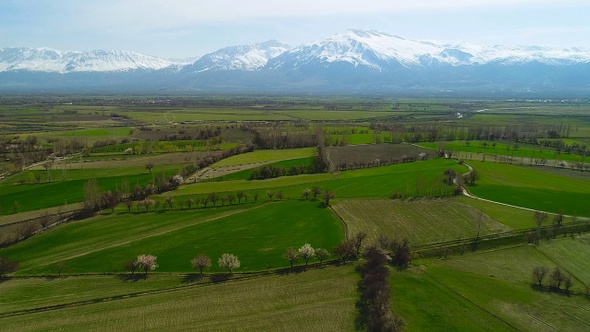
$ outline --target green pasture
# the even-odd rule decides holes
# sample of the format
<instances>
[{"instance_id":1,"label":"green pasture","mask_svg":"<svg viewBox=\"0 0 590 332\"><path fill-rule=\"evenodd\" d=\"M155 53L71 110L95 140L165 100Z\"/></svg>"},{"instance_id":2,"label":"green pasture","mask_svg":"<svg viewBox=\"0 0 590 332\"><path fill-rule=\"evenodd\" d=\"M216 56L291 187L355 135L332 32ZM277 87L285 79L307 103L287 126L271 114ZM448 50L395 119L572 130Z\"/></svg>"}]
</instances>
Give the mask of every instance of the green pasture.
<instances>
[{"instance_id":1,"label":"green pasture","mask_svg":"<svg viewBox=\"0 0 590 332\"><path fill-rule=\"evenodd\" d=\"M265 163L282 160L296 159L310 157L316 152L316 148L301 148L297 149L264 150L258 150L229 157L221 160L210 167L232 166L239 165L257 163Z\"/></svg>"},{"instance_id":2,"label":"green pasture","mask_svg":"<svg viewBox=\"0 0 590 332\"><path fill-rule=\"evenodd\" d=\"M20 274L55 274L57 262L66 261L72 273L81 273L122 271L126 260L142 254L158 255L159 272L191 272L190 260L201 252L209 255L214 262L224 253L232 253L238 256L241 262L240 271L253 271L285 266L289 263L281 257L287 247L298 247L307 242L316 247L331 248L343 238L340 222L329 211L311 202L291 201L256 206L250 209L243 205L226 208L214 208L194 210L170 211L159 213L124 214L111 216L101 216L82 222L73 223L5 249L0 250L0 254L21 263ZM214 263L211 271L221 271ZM226 215L212 216L222 210Z\"/></svg>"},{"instance_id":3,"label":"green pasture","mask_svg":"<svg viewBox=\"0 0 590 332\"><path fill-rule=\"evenodd\" d=\"M568 273L576 277L578 286L576 288L584 292L584 287L579 287L585 285L590 287L590 234L587 233L575 238L564 238L541 243L537 248L554 262L558 264Z\"/></svg>"},{"instance_id":4,"label":"green pasture","mask_svg":"<svg viewBox=\"0 0 590 332\"><path fill-rule=\"evenodd\" d=\"M411 196L425 196L430 191L447 190L451 188L442 183L442 176L444 171L450 167L458 172L465 172L466 168L452 160L440 159L431 159L431 160L385 166L332 173L297 175L257 181L243 180L210 182L185 185L173 193L179 196L200 195L212 192L218 193L244 191L251 195L256 191L263 199L267 190L282 191L286 197L299 198L304 189L318 186L325 190L332 190L338 198L350 198L361 197L366 198L377 197L382 198L389 197L392 192L404 192Z\"/></svg>"},{"instance_id":5,"label":"green pasture","mask_svg":"<svg viewBox=\"0 0 590 332\"><path fill-rule=\"evenodd\" d=\"M145 295L106 301L98 300L90 304L15 316L0 318L0 322L3 331L43 331L59 329L66 330L137 331L152 330L247 331L336 331L353 331L356 314L355 303L359 297L356 288L359 276L350 266L313 269L300 273L231 280L217 284L201 285L174 290L164 290ZM92 284L92 278L87 283L78 285L93 290L98 298L108 296L112 291L96 287L106 283ZM153 282L151 275L147 280L138 282L118 281L131 291ZM60 293L59 282L44 279L47 288L54 284L55 293ZM74 300L77 295L76 290L63 290ZM42 298L39 306L46 302Z\"/></svg>"},{"instance_id":6,"label":"green pasture","mask_svg":"<svg viewBox=\"0 0 590 332\"><path fill-rule=\"evenodd\" d=\"M442 285L470 302L500 319L510 326L511 330L532 331L546 330L563 331L585 331L590 323L590 317L588 313L588 300L581 296L566 296L558 293L544 292L535 290L529 285L511 283L490 276L431 266L426 271L431 277Z\"/></svg>"},{"instance_id":7,"label":"green pasture","mask_svg":"<svg viewBox=\"0 0 590 332\"><path fill-rule=\"evenodd\" d=\"M472 237L476 237L479 229L480 236L500 232L508 231L508 228L470 206L457 203L447 199L421 200L411 202L398 200L372 200L346 199L337 201L333 208L346 223L349 234L354 234L361 231L366 233L368 242L375 242L379 236L386 236L399 239L406 238L410 240L412 244L417 245Z\"/></svg>"},{"instance_id":8,"label":"green pasture","mask_svg":"<svg viewBox=\"0 0 590 332\"><path fill-rule=\"evenodd\" d=\"M121 187L124 180L128 181L131 190L137 184L144 185L152 182L155 175L163 174L170 176L178 171L177 166L163 166L155 167L150 175L143 166L123 169L102 169L62 170L51 170L53 182L30 183L34 180L34 174L39 173L45 181L48 171L26 171L0 182L0 214L12 214L14 203L17 202L18 212L29 211L84 201L84 186L89 179L96 178L99 190L114 190ZM20 179L26 179L28 183L21 185L13 184Z\"/></svg>"},{"instance_id":9,"label":"green pasture","mask_svg":"<svg viewBox=\"0 0 590 332\"><path fill-rule=\"evenodd\" d=\"M491 146L492 142L486 141L488 147L483 147L483 141L472 141L468 147L464 141L444 142L444 149L462 153L459 155L455 154L455 157L462 159L474 159L474 153L480 160L485 153L486 160L490 162L494 161L494 155L499 156L540 159L543 158L547 160L557 160L579 162L583 160L583 156L562 152L560 153L552 148L541 146L536 146L519 144L518 150L513 148L514 143L496 142L495 148ZM439 150L439 143L423 142L417 145L434 150Z\"/></svg>"},{"instance_id":10,"label":"green pasture","mask_svg":"<svg viewBox=\"0 0 590 332\"><path fill-rule=\"evenodd\" d=\"M447 199L460 204L464 204L475 208L482 211L485 214L514 230L526 229L534 227L533 218L533 212L522 209L516 208L494 203L471 198L461 195L462 196L449 197Z\"/></svg>"},{"instance_id":11,"label":"green pasture","mask_svg":"<svg viewBox=\"0 0 590 332\"><path fill-rule=\"evenodd\" d=\"M590 199L590 183L584 181L534 170L528 167L484 162L471 161L469 162L481 176L476 185L468 188L474 195L491 200L514 205L556 213L585 216L590 215L590 209L587 204Z\"/></svg>"},{"instance_id":12,"label":"green pasture","mask_svg":"<svg viewBox=\"0 0 590 332\"><path fill-rule=\"evenodd\" d=\"M497 317L473 303L459 294L439 283L431 277L418 269L411 269L406 271L394 272L390 275L391 295L391 306L394 314L402 317L406 324L404 331L426 331L430 330L451 331L512 331L511 327Z\"/></svg>"},{"instance_id":13,"label":"green pasture","mask_svg":"<svg viewBox=\"0 0 590 332\"><path fill-rule=\"evenodd\" d=\"M307 171L307 166L311 164L312 157L301 158L281 161L265 164L258 167L266 166L277 167L281 167L285 168L289 172L289 167L295 166L306 165L306 173ZM214 178L210 180L204 181L225 181L242 180L246 180L250 179L252 172L255 168L251 168L237 172L228 174L218 178Z\"/></svg>"}]
</instances>

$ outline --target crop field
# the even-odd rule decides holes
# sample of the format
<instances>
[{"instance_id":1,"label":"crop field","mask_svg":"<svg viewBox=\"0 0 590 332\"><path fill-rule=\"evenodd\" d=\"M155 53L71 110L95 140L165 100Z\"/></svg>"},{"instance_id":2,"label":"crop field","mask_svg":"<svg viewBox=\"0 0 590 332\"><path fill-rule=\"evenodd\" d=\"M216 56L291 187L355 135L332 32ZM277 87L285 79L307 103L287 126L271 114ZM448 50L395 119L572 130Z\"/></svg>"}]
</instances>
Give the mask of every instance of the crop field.
<instances>
[{"instance_id":1,"label":"crop field","mask_svg":"<svg viewBox=\"0 0 590 332\"><path fill-rule=\"evenodd\" d=\"M584 285L590 286L590 237L587 233L582 236L570 239L559 239L558 241L544 242L537 248L554 262L556 262L567 272L574 275L579 282ZM583 291L583 287L578 287Z\"/></svg>"},{"instance_id":2,"label":"crop field","mask_svg":"<svg viewBox=\"0 0 590 332\"><path fill-rule=\"evenodd\" d=\"M49 330L58 326L62 329L116 331L123 329L130 331L140 331L148 329L163 330L190 330L196 328L200 331L219 331L223 330L246 331L263 331L334 330L344 331L353 330L356 313L354 305L357 299L356 286L358 275L349 267L327 267L323 269L314 269L299 273L231 281L219 284L191 287L105 302L101 301L91 304L17 316L0 318L0 323L5 331L20 331Z\"/></svg>"},{"instance_id":3,"label":"crop field","mask_svg":"<svg viewBox=\"0 0 590 332\"><path fill-rule=\"evenodd\" d=\"M284 168L288 171L291 166L299 166L303 165L306 167L310 165L313 157L306 157L304 158L292 159L269 163L255 164L247 164L240 166L229 166L212 168L211 171L215 171L208 177L215 179L215 181L220 181L245 180L250 179L252 173L252 169L263 166L278 167ZM222 171L220 172L214 172L216 171Z\"/></svg>"},{"instance_id":4,"label":"crop field","mask_svg":"<svg viewBox=\"0 0 590 332\"><path fill-rule=\"evenodd\" d=\"M267 163L282 160L296 159L301 158L310 157L315 153L316 149L314 148L301 148L299 149L267 150L259 150L252 152L233 156L222 160L212 165L212 167L232 166L245 164L258 163Z\"/></svg>"},{"instance_id":5,"label":"crop field","mask_svg":"<svg viewBox=\"0 0 590 332\"><path fill-rule=\"evenodd\" d=\"M590 215L590 209L587 204L590 199L590 183L584 181L538 171L525 167L485 162L473 162L469 163L476 169L480 176L477 185L468 188L474 195L499 202L557 213L572 215L586 216Z\"/></svg>"},{"instance_id":6,"label":"crop field","mask_svg":"<svg viewBox=\"0 0 590 332\"><path fill-rule=\"evenodd\" d=\"M367 233L367 240L374 243L381 234L396 239L408 238L415 245L477 236L478 227L481 235L491 234L510 230L507 227L496 221L474 208L445 199L409 201L389 200L352 200L348 199L339 201L332 207L346 223L350 235L362 231Z\"/></svg>"},{"instance_id":7,"label":"crop field","mask_svg":"<svg viewBox=\"0 0 590 332\"><path fill-rule=\"evenodd\" d=\"M374 145L361 145L353 146L331 147L327 149L330 160L335 166L345 163L367 163L374 162L377 160L384 162L401 161L403 156L413 157L419 159L419 153L425 153L431 158L436 154L432 151L407 144L376 144Z\"/></svg>"},{"instance_id":8,"label":"crop field","mask_svg":"<svg viewBox=\"0 0 590 332\"><path fill-rule=\"evenodd\" d=\"M242 205L225 208L175 211L169 211L163 214L149 213L129 215L101 216L89 221L73 223L11 247L0 250L0 255L22 262L20 273L47 274L55 271L57 262L66 261L72 273L81 273L122 271L126 260L148 252L159 257L159 272L190 272L190 260L201 252L216 258L227 251L240 257L242 271L253 271L289 265L281 256L288 247L300 247L306 242L318 247L331 248L342 239L342 231L340 223L329 211L309 202L291 201L258 206L249 209ZM51 247L51 243L64 243L56 248ZM218 266L213 266L211 271L219 271ZM213 216L214 211L221 215Z\"/></svg>"}]
</instances>

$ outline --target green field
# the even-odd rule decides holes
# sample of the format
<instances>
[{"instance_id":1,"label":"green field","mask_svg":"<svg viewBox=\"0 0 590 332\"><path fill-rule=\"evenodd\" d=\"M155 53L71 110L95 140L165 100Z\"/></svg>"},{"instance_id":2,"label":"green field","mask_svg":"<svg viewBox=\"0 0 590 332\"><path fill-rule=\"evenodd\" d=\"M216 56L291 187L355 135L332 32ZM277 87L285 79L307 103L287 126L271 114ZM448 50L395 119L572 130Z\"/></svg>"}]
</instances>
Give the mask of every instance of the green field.
<instances>
[{"instance_id":1,"label":"green field","mask_svg":"<svg viewBox=\"0 0 590 332\"><path fill-rule=\"evenodd\" d=\"M307 171L307 166L311 164L312 157L304 157L306 158L301 158L281 161L265 164L262 166L279 167L285 168L289 172L290 167L303 165L306 166L306 173ZM225 181L242 180L246 180L250 179L254 168L244 170L233 173L226 174L218 178L214 178L206 181ZM262 167L261 165L256 167Z\"/></svg>"},{"instance_id":2,"label":"green field","mask_svg":"<svg viewBox=\"0 0 590 332\"><path fill-rule=\"evenodd\" d=\"M499 202L556 213L561 213L571 215L590 216L590 209L587 204L590 199L590 186L589 182L538 171L527 167L473 161L469 163L476 169L480 176L476 186L469 187L470 192L477 196Z\"/></svg>"},{"instance_id":3,"label":"green field","mask_svg":"<svg viewBox=\"0 0 590 332\"><path fill-rule=\"evenodd\" d=\"M314 148L302 148L298 149L268 150L259 150L230 157L222 160L212 165L211 167L215 167L230 166L257 163L267 163L275 161L310 157L315 153L316 149Z\"/></svg>"},{"instance_id":4,"label":"green field","mask_svg":"<svg viewBox=\"0 0 590 332\"><path fill-rule=\"evenodd\" d=\"M354 331L354 320L356 316L355 302L357 298L356 285L359 276L352 268L344 266L310 270L306 272L282 275L272 275L241 280L231 280L227 282L159 292L109 301L98 300L93 303L36 313L0 318L3 331L45 331L57 328L68 330L135 331L156 330L243 331L296 331L307 330L312 331L327 330ZM93 285L91 278L78 287L91 286L97 299L108 296L112 292L95 286L121 283L123 288L149 290L148 284L158 281L150 279L131 283L115 279ZM62 290L65 298L68 294L74 300L77 295L76 287ZM53 283L58 285L69 281L56 280L40 281L48 287ZM38 307L48 302L41 298ZM43 286L37 285L30 290Z\"/></svg>"},{"instance_id":5,"label":"green field","mask_svg":"<svg viewBox=\"0 0 590 332\"><path fill-rule=\"evenodd\" d=\"M190 260L201 252L209 255L214 262L224 253L233 253L241 259L241 271L254 271L289 265L281 256L288 247L299 247L305 243L309 243L316 247L331 248L343 238L340 222L328 210L320 208L314 203L298 201L289 201L251 207L245 205L195 210L171 211L164 213L144 213L136 215L127 214L97 217L86 221L72 223L0 251L0 255L21 262L20 274L48 274L56 272L56 263L64 261L68 263L70 273L123 272L126 260L142 254L158 255L159 272L187 272L191 270ZM221 271L214 263L211 271Z\"/></svg>"}]
</instances>

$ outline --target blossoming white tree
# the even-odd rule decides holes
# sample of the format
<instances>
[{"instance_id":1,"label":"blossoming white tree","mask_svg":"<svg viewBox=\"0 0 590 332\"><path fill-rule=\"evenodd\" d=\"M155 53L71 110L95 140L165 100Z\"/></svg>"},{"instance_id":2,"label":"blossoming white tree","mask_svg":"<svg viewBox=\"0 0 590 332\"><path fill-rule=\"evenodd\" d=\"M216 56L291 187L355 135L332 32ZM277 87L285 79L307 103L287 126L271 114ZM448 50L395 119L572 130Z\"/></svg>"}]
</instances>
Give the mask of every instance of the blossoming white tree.
<instances>
[{"instance_id":1,"label":"blossoming white tree","mask_svg":"<svg viewBox=\"0 0 590 332\"><path fill-rule=\"evenodd\" d=\"M306 265L308 265L308 263L309 259L315 256L315 249L309 244L307 243L302 246L302 247L298 249L299 256L304 260Z\"/></svg>"},{"instance_id":2,"label":"blossoming white tree","mask_svg":"<svg viewBox=\"0 0 590 332\"><path fill-rule=\"evenodd\" d=\"M146 274L151 270L155 270L158 266L156 262L157 258L156 256L150 255L139 255L137 258L136 263L137 267L144 270L145 274Z\"/></svg>"},{"instance_id":3,"label":"blossoming white tree","mask_svg":"<svg viewBox=\"0 0 590 332\"><path fill-rule=\"evenodd\" d=\"M203 273L203 269L211 266L211 259L207 256L203 254L199 254L198 256L194 258L191 262L193 268L195 269L199 269L202 276Z\"/></svg>"},{"instance_id":4,"label":"blossoming white tree","mask_svg":"<svg viewBox=\"0 0 590 332\"><path fill-rule=\"evenodd\" d=\"M219 267L223 269L228 270L231 275L233 269L236 269L240 267L240 262L238 259L238 257L232 254L225 253L219 258L218 263Z\"/></svg>"}]
</instances>

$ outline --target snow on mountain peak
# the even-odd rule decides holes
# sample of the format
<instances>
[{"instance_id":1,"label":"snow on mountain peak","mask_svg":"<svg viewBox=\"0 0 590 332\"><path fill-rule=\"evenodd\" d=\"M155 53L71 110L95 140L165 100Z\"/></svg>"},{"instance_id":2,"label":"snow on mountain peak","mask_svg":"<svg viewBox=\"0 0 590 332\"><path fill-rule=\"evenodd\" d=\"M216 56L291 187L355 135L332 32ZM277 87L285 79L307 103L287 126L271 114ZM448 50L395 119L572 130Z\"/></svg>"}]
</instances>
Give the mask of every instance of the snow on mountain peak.
<instances>
[{"instance_id":1,"label":"snow on mountain peak","mask_svg":"<svg viewBox=\"0 0 590 332\"><path fill-rule=\"evenodd\" d=\"M68 73L73 72L104 72L125 71L141 69L157 70L172 66L173 62L155 57L140 54L128 51L113 51L97 50L85 52L71 51L60 51L47 48L5 48L0 50L0 72L7 71L17 71L22 70L42 72Z\"/></svg>"}]
</instances>

